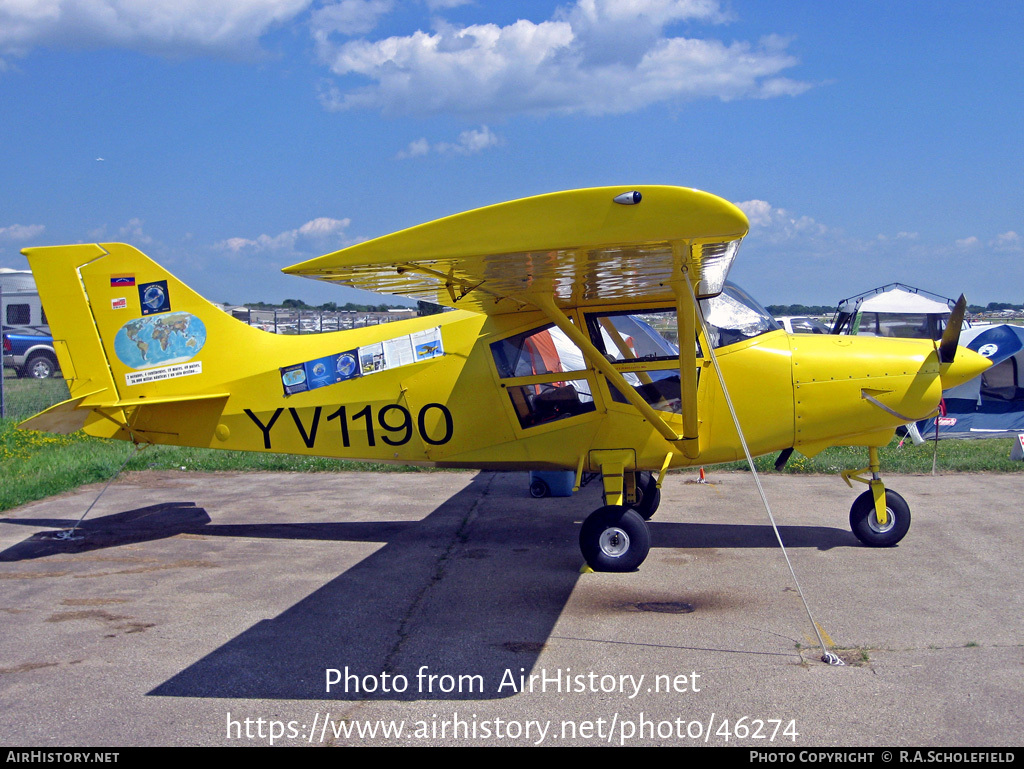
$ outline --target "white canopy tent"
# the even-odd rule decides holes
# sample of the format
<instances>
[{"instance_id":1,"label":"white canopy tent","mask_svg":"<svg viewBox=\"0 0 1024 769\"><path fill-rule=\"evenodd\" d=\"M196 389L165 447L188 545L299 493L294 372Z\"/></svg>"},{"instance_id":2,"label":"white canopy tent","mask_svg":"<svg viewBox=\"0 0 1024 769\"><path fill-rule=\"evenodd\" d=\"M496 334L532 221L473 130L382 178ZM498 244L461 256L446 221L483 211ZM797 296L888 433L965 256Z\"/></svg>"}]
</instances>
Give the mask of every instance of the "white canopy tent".
<instances>
[{"instance_id":1,"label":"white canopy tent","mask_svg":"<svg viewBox=\"0 0 1024 769\"><path fill-rule=\"evenodd\" d=\"M915 288L897 283L893 283L839 302L831 333L936 339L940 338L954 302L950 300Z\"/></svg>"}]
</instances>

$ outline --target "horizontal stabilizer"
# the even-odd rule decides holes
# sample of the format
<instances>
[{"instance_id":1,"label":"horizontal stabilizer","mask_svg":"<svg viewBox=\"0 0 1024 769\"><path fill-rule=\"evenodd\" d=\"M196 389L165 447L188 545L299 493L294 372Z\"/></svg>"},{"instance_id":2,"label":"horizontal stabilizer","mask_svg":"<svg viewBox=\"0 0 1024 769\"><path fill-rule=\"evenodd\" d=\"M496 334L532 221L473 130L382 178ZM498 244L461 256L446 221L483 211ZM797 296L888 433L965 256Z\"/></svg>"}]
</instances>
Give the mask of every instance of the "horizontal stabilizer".
<instances>
[{"instance_id":1,"label":"horizontal stabilizer","mask_svg":"<svg viewBox=\"0 0 1024 769\"><path fill-rule=\"evenodd\" d=\"M103 391L95 391L82 396L62 402L20 423L18 429L48 432L59 434L70 434L83 428L90 414L94 411L108 411L174 403L180 403L220 399L225 399L229 397L227 393L166 397L143 397L106 403L93 403L86 406L81 405L84 400Z\"/></svg>"},{"instance_id":2,"label":"horizontal stabilizer","mask_svg":"<svg viewBox=\"0 0 1024 769\"><path fill-rule=\"evenodd\" d=\"M76 408L86 399L104 390L97 390L75 398L59 403L28 419L18 424L18 429L25 430L31 430L61 434L70 434L82 429L90 413L90 408L80 409Z\"/></svg>"},{"instance_id":3,"label":"horizontal stabilizer","mask_svg":"<svg viewBox=\"0 0 1024 769\"><path fill-rule=\"evenodd\" d=\"M123 399L109 405L103 404L100 408L131 408L141 406L200 401L216 399L228 399L229 393L216 393L214 394L188 395L161 397L143 397L132 399Z\"/></svg>"}]
</instances>

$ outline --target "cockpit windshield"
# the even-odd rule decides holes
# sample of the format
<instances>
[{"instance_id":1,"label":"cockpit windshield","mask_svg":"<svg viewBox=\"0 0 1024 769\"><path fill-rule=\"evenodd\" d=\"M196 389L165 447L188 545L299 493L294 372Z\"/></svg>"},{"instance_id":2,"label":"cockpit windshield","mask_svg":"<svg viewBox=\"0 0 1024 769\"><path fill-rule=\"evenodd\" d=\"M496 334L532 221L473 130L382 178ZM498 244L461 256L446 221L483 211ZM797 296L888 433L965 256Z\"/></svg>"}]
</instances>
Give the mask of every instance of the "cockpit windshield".
<instances>
[{"instance_id":1,"label":"cockpit windshield","mask_svg":"<svg viewBox=\"0 0 1024 769\"><path fill-rule=\"evenodd\" d=\"M755 337L768 332L778 330L782 328L766 310L744 290L731 282L727 282L722 293L715 297L700 302L706 325L710 343L716 349Z\"/></svg>"}]
</instances>

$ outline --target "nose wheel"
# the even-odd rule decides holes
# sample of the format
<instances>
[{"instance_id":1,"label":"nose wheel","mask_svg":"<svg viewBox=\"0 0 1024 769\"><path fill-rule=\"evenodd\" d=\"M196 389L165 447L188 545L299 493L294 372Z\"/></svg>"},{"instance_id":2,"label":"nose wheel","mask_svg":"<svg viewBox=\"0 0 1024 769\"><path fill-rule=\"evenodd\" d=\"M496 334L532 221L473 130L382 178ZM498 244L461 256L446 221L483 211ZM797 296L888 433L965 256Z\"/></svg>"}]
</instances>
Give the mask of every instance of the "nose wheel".
<instances>
[{"instance_id":1,"label":"nose wheel","mask_svg":"<svg viewBox=\"0 0 1024 769\"><path fill-rule=\"evenodd\" d=\"M886 489L880 477L880 465L877 448L869 447L869 467L854 471L844 471L840 474L851 488L853 479L870 487L856 499L850 510L850 524L852 532L864 544L871 547L892 547L902 540L909 530L911 519L909 506L902 496L891 490ZM863 477L867 472L871 473L871 478Z\"/></svg>"},{"instance_id":2,"label":"nose wheel","mask_svg":"<svg viewBox=\"0 0 1024 769\"><path fill-rule=\"evenodd\" d=\"M874 493L869 490L860 495L855 501L850 512L850 523L852 531L863 544L873 547L893 547L908 533L911 518L909 506L901 496L892 490L884 490L886 518L881 522L875 507Z\"/></svg>"}]
</instances>

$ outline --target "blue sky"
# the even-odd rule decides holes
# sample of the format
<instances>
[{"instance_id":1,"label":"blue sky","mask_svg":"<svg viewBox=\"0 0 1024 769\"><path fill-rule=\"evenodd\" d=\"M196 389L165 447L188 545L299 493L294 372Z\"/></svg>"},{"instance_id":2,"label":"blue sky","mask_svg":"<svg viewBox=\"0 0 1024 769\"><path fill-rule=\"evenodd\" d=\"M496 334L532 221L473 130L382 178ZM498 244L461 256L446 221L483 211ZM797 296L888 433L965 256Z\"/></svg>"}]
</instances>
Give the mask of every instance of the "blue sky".
<instances>
[{"instance_id":1,"label":"blue sky","mask_svg":"<svg viewBox=\"0 0 1024 769\"><path fill-rule=\"evenodd\" d=\"M549 191L597 185L675 184L708 190L742 206L753 223L732 275L765 303L827 303L896 280L954 297L963 290L971 302L1024 301L1024 56L1024 4L1017 2L764 2L700 0L584 0L509 2L450 0L0 0L0 266L25 268L24 246L115 240L134 244L214 301L354 301L354 294L278 272L284 266L375 236L470 208Z\"/></svg>"}]
</instances>

